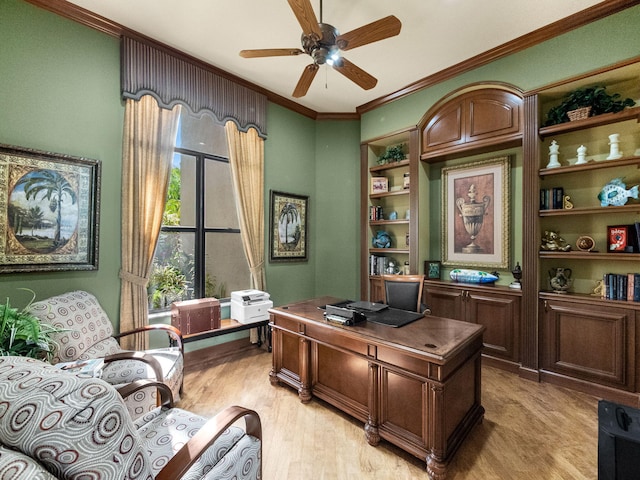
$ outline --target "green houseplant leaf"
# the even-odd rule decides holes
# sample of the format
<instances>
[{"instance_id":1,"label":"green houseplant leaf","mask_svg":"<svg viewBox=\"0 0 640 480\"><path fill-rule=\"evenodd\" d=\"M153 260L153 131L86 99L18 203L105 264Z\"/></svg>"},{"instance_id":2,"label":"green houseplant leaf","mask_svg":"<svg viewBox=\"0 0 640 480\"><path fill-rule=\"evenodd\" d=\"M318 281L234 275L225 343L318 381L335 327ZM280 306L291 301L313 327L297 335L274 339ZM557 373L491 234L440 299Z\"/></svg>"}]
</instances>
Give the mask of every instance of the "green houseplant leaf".
<instances>
[{"instance_id":1,"label":"green houseplant leaf","mask_svg":"<svg viewBox=\"0 0 640 480\"><path fill-rule=\"evenodd\" d=\"M605 113L617 113L625 108L635 105L635 101L630 98L622 99L620 93L608 94L605 86L594 86L574 90L564 97L560 104L550 109L547 114L544 126L548 126L568 122L569 118L567 112L585 107L592 107L589 116L596 116Z\"/></svg>"},{"instance_id":2,"label":"green houseplant leaf","mask_svg":"<svg viewBox=\"0 0 640 480\"><path fill-rule=\"evenodd\" d=\"M28 311L36 296L34 292L25 288L21 288L32 293L33 297L26 307L21 310L11 307L9 298L6 299L6 303L0 305L0 356L23 356L48 360L52 357L55 344L50 334L61 331L51 326L41 323L39 319Z\"/></svg>"}]
</instances>

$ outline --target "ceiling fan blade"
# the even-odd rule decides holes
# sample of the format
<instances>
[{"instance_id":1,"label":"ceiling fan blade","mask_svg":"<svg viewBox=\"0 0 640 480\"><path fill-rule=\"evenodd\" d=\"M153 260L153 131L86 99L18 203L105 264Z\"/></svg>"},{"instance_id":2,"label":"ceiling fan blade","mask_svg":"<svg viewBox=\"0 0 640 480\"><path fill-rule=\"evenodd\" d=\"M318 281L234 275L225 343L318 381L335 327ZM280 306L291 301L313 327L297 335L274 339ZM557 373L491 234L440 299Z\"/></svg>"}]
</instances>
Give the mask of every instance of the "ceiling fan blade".
<instances>
[{"instance_id":1,"label":"ceiling fan blade","mask_svg":"<svg viewBox=\"0 0 640 480\"><path fill-rule=\"evenodd\" d=\"M391 15L338 36L336 43L341 50L347 50L388 38L394 36L398 35L401 29L401 21L396 17Z\"/></svg>"},{"instance_id":2,"label":"ceiling fan blade","mask_svg":"<svg viewBox=\"0 0 640 480\"><path fill-rule=\"evenodd\" d=\"M322 37L322 33L318 24L317 18L313 10L310 0L288 0L289 5L296 17L302 29L304 34L315 33L320 38Z\"/></svg>"},{"instance_id":3,"label":"ceiling fan blade","mask_svg":"<svg viewBox=\"0 0 640 480\"><path fill-rule=\"evenodd\" d=\"M282 49L263 49L243 50L239 53L241 57L248 58L268 57L275 56L293 56L305 53L303 50L296 48Z\"/></svg>"},{"instance_id":4,"label":"ceiling fan blade","mask_svg":"<svg viewBox=\"0 0 640 480\"><path fill-rule=\"evenodd\" d=\"M374 87L377 83L377 79L344 58L342 58L332 66L333 68L346 77L364 89L368 90Z\"/></svg>"},{"instance_id":5,"label":"ceiling fan blade","mask_svg":"<svg viewBox=\"0 0 640 480\"><path fill-rule=\"evenodd\" d=\"M311 64L306 66L296 86L292 95L296 98L303 97L307 92L319 68L317 64Z\"/></svg>"}]
</instances>

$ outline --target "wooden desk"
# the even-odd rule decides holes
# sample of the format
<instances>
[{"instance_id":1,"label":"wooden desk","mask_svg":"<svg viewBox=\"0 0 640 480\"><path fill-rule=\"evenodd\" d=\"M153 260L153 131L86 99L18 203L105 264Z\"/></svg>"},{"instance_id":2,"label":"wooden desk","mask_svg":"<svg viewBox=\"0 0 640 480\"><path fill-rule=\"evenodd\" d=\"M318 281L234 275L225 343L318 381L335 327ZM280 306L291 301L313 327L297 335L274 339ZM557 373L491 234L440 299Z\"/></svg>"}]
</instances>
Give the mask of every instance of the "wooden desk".
<instances>
[{"instance_id":1,"label":"wooden desk","mask_svg":"<svg viewBox=\"0 0 640 480\"><path fill-rule=\"evenodd\" d=\"M365 438L370 445L377 445L382 438L426 461L428 475L435 480L443 480L451 458L473 426L483 419L484 409L481 405L481 355L483 326L439 317L428 316L403 327L397 328L365 322L349 327L332 324L325 321L319 306L341 300L331 297L324 297L270 309L273 350L273 363L270 378L272 384L282 383L297 389L302 403L308 402L315 396L364 422Z\"/></svg>"}]
</instances>

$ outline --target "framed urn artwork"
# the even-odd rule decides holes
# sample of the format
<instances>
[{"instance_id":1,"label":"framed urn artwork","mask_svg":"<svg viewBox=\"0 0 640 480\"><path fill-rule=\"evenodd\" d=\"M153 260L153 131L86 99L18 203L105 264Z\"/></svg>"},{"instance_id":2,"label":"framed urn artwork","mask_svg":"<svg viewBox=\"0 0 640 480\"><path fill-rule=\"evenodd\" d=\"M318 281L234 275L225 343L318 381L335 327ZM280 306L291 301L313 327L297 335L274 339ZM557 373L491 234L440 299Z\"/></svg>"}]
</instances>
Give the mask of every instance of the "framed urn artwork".
<instances>
[{"instance_id":1,"label":"framed urn artwork","mask_svg":"<svg viewBox=\"0 0 640 480\"><path fill-rule=\"evenodd\" d=\"M442 239L442 264L449 266L482 267L489 268L507 268L509 264L509 210L510 158L506 156L455 166L442 168L442 202L443 206L441 223Z\"/></svg>"},{"instance_id":2,"label":"framed urn artwork","mask_svg":"<svg viewBox=\"0 0 640 480\"><path fill-rule=\"evenodd\" d=\"M7 220L0 223L0 273L78 270L96 270L98 266L98 238L101 168L100 161L0 144L0 218Z\"/></svg>"}]
</instances>

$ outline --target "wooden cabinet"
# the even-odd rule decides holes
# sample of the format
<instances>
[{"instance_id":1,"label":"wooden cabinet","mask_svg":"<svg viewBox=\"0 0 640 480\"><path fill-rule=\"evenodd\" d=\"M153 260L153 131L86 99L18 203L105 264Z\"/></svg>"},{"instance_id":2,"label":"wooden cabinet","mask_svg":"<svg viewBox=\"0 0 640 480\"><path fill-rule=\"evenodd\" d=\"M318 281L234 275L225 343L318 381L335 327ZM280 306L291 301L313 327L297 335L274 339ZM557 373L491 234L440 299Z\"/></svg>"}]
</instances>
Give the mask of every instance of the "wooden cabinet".
<instances>
[{"instance_id":1,"label":"wooden cabinet","mask_svg":"<svg viewBox=\"0 0 640 480\"><path fill-rule=\"evenodd\" d=\"M433 315L451 318L479 324L485 326L483 355L494 365L511 370L518 369L521 313L521 291L497 286L481 286L432 281L425 281L425 300Z\"/></svg>"},{"instance_id":2,"label":"wooden cabinet","mask_svg":"<svg viewBox=\"0 0 640 480\"><path fill-rule=\"evenodd\" d=\"M283 383L296 389L303 403L317 397L364 423L364 437L369 444L374 446L384 439L426 462L429 479L445 479L448 464L457 449L474 426L482 419L484 412L481 402L481 351L483 327L445 318L425 317L398 329L366 321L346 328L325 321L318 307L339 299L324 297L283 306L270 310L273 333L273 367L270 373L271 384Z\"/></svg>"},{"instance_id":3,"label":"wooden cabinet","mask_svg":"<svg viewBox=\"0 0 640 480\"><path fill-rule=\"evenodd\" d=\"M426 202L425 196L418 194L421 181L418 156L418 136L416 128L361 143L361 290L363 299L380 300L377 296L379 292L373 290L376 277L392 263L397 271L403 271L406 263L410 273L418 273L421 244L427 241L426 236L418 237L419 205ZM379 159L389 147L401 147L406 155L406 159L387 161ZM380 232L385 232L390 244L374 245L373 240Z\"/></svg>"},{"instance_id":4,"label":"wooden cabinet","mask_svg":"<svg viewBox=\"0 0 640 480\"><path fill-rule=\"evenodd\" d=\"M449 156L459 156L463 152L470 153L480 151L485 147L494 150L497 143L504 144L520 144L522 136L522 98L512 92L495 88L485 88L468 92L456 97L442 106L438 106L435 112L428 112L421 134L421 158L426 161L440 161Z\"/></svg>"},{"instance_id":5,"label":"wooden cabinet","mask_svg":"<svg viewBox=\"0 0 640 480\"><path fill-rule=\"evenodd\" d=\"M525 164L525 194L529 202L527 209L535 205L532 212L534 232L526 247L523 283L530 289L525 294L537 297L537 318L531 309L524 321L526 333L533 341L537 324L539 333L538 368L542 379L579 389L604 398L637 404L638 383L636 369L636 319L640 306L638 302L603 298L596 286L607 273L626 277L628 273L640 273L640 252L609 252L607 238L608 226L631 225L640 220L640 202L632 199L622 206L602 206L598 196L604 185L616 178L624 178L630 188L640 182L640 107L627 108L621 112L600 115L551 126L543 126L545 114L569 92L588 86L604 85L608 93L618 93L623 97L640 98L640 63L631 63L542 89L528 98L537 123L535 138L526 153ZM559 267L571 271L571 286L566 293L554 294L550 280ZM552 231L561 236L566 249L543 249L542 237ZM555 205L545 202L544 192L559 190L568 202ZM608 137L618 133L620 156L613 155ZM579 237L589 236L596 244L589 250L580 250ZM578 162L578 152L586 148L585 161ZM558 164L553 161L552 154L558 148ZM530 342L529 353L535 352L534 343Z\"/></svg>"},{"instance_id":6,"label":"wooden cabinet","mask_svg":"<svg viewBox=\"0 0 640 480\"><path fill-rule=\"evenodd\" d=\"M564 297L563 295L543 293L540 298L541 324L541 368L543 379L550 379L558 383L594 394L598 394L637 404L638 395L630 392L637 392L636 375L637 354L636 349L636 322L637 310L623 305L605 304L591 298ZM624 392L611 393L613 388Z\"/></svg>"}]
</instances>

